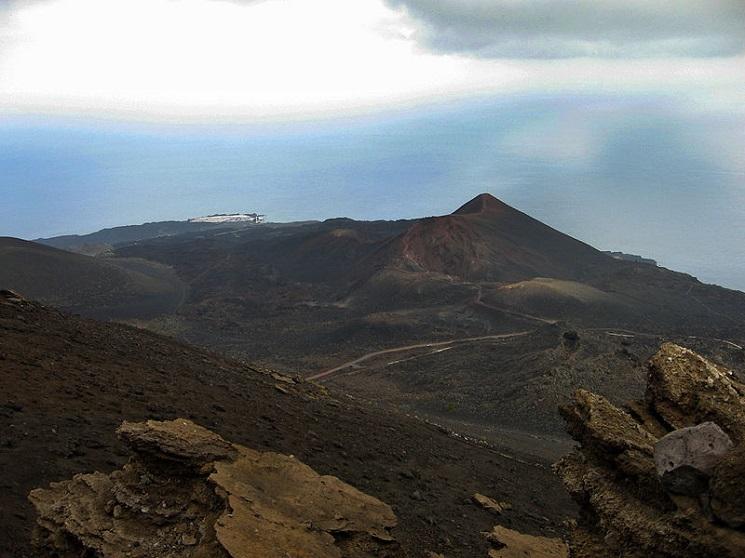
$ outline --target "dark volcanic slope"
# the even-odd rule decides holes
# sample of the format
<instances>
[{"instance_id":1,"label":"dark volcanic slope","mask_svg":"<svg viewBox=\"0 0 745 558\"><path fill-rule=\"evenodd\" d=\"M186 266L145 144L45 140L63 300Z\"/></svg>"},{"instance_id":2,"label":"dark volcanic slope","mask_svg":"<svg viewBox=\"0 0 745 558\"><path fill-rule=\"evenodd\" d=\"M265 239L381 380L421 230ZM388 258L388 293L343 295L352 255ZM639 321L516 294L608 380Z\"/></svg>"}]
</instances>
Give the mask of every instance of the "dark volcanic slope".
<instances>
[{"instance_id":1,"label":"dark volcanic slope","mask_svg":"<svg viewBox=\"0 0 745 558\"><path fill-rule=\"evenodd\" d=\"M82 235L68 235L37 239L36 242L53 247L67 250L76 251L92 246L113 246L135 242L142 240L163 237L213 230L221 230L241 228L248 226L244 223L209 223L182 221L165 221L108 228L93 233Z\"/></svg>"},{"instance_id":2,"label":"dark volcanic slope","mask_svg":"<svg viewBox=\"0 0 745 558\"><path fill-rule=\"evenodd\" d=\"M414 271L431 271L455 276L472 281L515 281L535 277L552 277L566 279L584 279L592 266L612 265L612 259L586 244L557 231L496 199L489 194L481 194L450 215L420 220L389 246L388 257Z\"/></svg>"},{"instance_id":3,"label":"dark volcanic slope","mask_svg":"<svg viewBox=\"0 0 745 558\"><path fill-rule=\"evenodd\" d=\"M321 473L333 474L392 505L401 520L395 534L404 546L404 556L423 556L426 549L441 552L450 557L485 556L487 551L479 532L492 527L495 517L466 502L475 491L512 502L514 509L501 517L499 522L532 532L548 531L570 507L549 469L515 461L455 439L420 422L395 414L380 414L344 396L335 400L314 384L289 382L255 371L241 364L138 329L68 316L30 302L0 299L0 538L0 556L29 556L28 540L34 517L25 497L29 490L83 471L111 470L126 461L126 453L112 435L121 420L189 418L242 445L294 454Z\"/></svg>"},{"instance_id":4,"label":"dark volcanic slope","mask_svg":"<svg viewBox=\"0 0 745 558\"><path fill-rule=\"evenodd\" d=\"M745 294L701 283L691 276L641 262L617 260L547 226L484 193L450 215L414 221L364 222L342 219L292 226L268 225L152 239L116 248L117 256L141 258L169 265L189 287L189 295L178 312L146 326L188 341L305 374L333 366L367 352L419 342L531 329L542 323L563 320L575 327L612 327L663 335L698 335L737 340L745 337Z\"/></svg>"},{"instance_id":5,"label":"dark volcanic slope","mask_svg":"<svg viewBox=\"0 0 745 558\"><path fill-rule=\"evenodd\" d=\"M646 373L644 364L666 339L682 344L727 365L736 373L743 368L745 352L736 345L722 340L688 336L674 337L586 330L567 332L559 324L544 326L526 335L450 346L425 348L363 362L365 369L349 368L329 377L328 382L356 396L390 404L426 416L439 423L460 424L459 429L477 432L483 437L494 426L498 435L487 438L500 445L499 433L503 430L562 436L565 429L557 409L571 401L575 390L579 387L598 393L615 402L642 396ZM531 438L532 450L542 450L539 440Z\"/></svg>"},{"instance_id":6,"label":"dark volcanic slope","mask_svg":"<svg viewBox=\"0 0 745 558\"><path fill-rule=\"evenodd\" d=\"M101 318L150 317L175 310L186 294L186 287L171 270L160 264L136 259L95 258L56 249L36 243L8 237L0 237L0 282L4 287L18 291L24 295L67 310Z\"/></svg>"}]
</instances>

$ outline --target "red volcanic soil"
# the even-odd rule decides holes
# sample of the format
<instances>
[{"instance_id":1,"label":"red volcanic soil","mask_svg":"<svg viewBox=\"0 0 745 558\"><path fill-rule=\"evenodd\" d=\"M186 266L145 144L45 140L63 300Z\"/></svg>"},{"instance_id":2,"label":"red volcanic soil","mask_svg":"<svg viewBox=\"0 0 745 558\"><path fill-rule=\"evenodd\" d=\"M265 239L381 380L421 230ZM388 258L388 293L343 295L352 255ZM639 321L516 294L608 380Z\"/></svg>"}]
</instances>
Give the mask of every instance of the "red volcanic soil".
<instances>
[{"instance_id":1,"label":"red volcanic soil","mask_svg":"<svg viewBox=\"0 0 745 558\"><path fill-rule=\"evenodd\" d=\"M488 193L484 193L477 196L456 210L452 215L468 215L490 213L488 214L508 213L515 210L500 200Z\"/></svg>"},{"instance_id":2,"label":"red volcanic soil","mask_svg":"<svg viewBox=\"0 0 745 558\"><path fill-rule=\"evenodd\" d=\"M592 267L598 264L612 265L611 259L593 248L540 222L505 204L489 194L481 194L450 215L425 219L417 222L388 246L388 258L411 271L437 272L467 280L514 281L540 276L579 280L584 278Z\"/></svg>"}]
</instances>

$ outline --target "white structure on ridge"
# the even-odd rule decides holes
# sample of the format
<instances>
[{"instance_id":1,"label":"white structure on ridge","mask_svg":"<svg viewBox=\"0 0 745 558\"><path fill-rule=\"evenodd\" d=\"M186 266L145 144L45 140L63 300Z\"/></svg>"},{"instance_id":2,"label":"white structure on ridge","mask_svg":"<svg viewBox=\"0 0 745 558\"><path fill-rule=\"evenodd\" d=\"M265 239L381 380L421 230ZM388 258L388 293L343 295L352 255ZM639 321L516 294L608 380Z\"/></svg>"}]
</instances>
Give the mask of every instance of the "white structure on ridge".
<instances>
[{"instance_id":1,"label":"white structure on ridge","mask_svg":"<svg viewBox=\"0 0 745 558\"><path fill-rule=\"evenodd\" d=\"M217 214L189 219L188 222L199 223L237 223L241 222L257 224L264 223L266 215L264 215L253 213L238 213L234 214Z\"/></svg>"}]
</instances>

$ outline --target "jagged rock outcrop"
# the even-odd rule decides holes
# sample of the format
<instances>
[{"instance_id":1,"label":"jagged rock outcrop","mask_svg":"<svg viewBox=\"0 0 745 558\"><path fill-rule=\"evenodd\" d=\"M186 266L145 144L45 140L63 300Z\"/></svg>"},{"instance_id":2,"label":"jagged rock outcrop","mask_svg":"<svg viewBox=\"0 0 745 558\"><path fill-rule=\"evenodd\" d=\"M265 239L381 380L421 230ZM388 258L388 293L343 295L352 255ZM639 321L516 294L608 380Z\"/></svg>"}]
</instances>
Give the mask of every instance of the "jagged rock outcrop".
<instances>
[{"instance_id":1,"label":"jagged rock outcrop","mask_svg":"<svg viewBox=\"0 0 745 558\"><path fill-rule=\"evenodd\" d=\"M397 524L390 506L330 476L322 476L293 457L269 452L263 453L225 441L220 436L189 421L181 419L166 422L124 423L118 431L120 438L136 453L126 466L108 475L102 473L80 474L70 480L32 491L29 497L39 514L35 543L41 554L62 557L97 556L103 558L133 557L264 558L353 558L394 556L397 546L389 531Z\"/></svg>"},{"instance_id":2,"label":"jagged rock outcrop","mask_svg":"<svg viewBox=\"0 0 745 558\"><path fill-rule=\"evenodd\" d=\"M24 297L18 293L12 290L6 289L0 289L0 301L15 302L22 302L24 299Z\"/></svg>"},{"instance_id":3,"label":"jagged rock outcrop","mask_svg":"<svg viewBox=\"0 0 745 558\"><path fill-rule=\"evenodd\" d=\"M581 446L557 464L557 470L569 491L581 507L580 519L571 534L571 556L579 558L615 557L638 558L653 556L661 558L684 556L692 558L745 557L745 490L741 479L745 468L745 386L736 381L731 373L689 350L667 342L648 362L648 384L644 401L631 403L624 409L618 408L602 397L582 390L577 392L574 403L560 409L571 434ZM677 469L679 476L665 477Z\"/></svg>"}]
</instances>

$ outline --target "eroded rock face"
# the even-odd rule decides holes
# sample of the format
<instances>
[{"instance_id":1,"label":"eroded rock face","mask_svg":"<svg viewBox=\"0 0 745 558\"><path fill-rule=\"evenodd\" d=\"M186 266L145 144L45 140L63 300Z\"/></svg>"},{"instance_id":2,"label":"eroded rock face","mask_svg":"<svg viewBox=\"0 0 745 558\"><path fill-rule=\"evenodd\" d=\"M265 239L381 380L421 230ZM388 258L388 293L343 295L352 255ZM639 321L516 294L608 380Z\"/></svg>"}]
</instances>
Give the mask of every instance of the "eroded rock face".
<instances>
[{"instance_id":1,"label":"eroded rock face","mask_svg":"<svg viewBox=\"0 0 745 558\"><path fill-rule=\"evenodd\" d=\"M710 487L711 508L715 516L730 527L741 529L745 528L745 446L741 445L738 449L728 454L717 466L709 483Z\"/></svg>"},{"instance_id":2,"label":"eroded rock face","mask_svg":"<svg viewBox=\"0 0 745 558\"><path fill-rule=\"evenodd\" d=\"M602 397L583 391L577 392L575 403L561 409L570 433L580 444L580 448L557 464L557 469L567 488L581 508L580 520L571 535L571 556L580 558L622 556L626 558L659 557L745 557L745 496L740 479L745 468L745 413L744 386L738 383L729 372L687 349L667 342L649 362L648 385L644 401L629 404L625 410L616 407Z\"/></svg>"},{"instance_id":3,"label":"eroded rock face","mask_svg":"<svg viewBox=\"0 0 745 558\"><path fill-rule=\"evenodd\" d=\"M737 444L745 440L745 414L742 409L745 404L745 386L737 382L730 371L711 362L690 350L671 343L666 343L649 361L648 385L645 398L648 407L654 410L669 430L693 426L709 421L716 422Z\"/></svg>"},{"instance_id":4,"label":"eroded rock face","mask_svg":"<svg viewBox=\"0 0 745 558\"><path fill-rule=\"evenodd\" d=\"M65 557L93 555L105 558L125 557L265 558L351 558L396 556L397 545L390 533L397 521L390 507L331 476L322 476L292 457L269 452L263 453L230 443L210 431L185 419L164 422L124 423L117 433L135 453L127 465L109 475L98 473L76 475L72 480L52 484L48 489L35 489L29 496L39 515L35 543L41 554Z\"/></svg>"}]
</instances>

